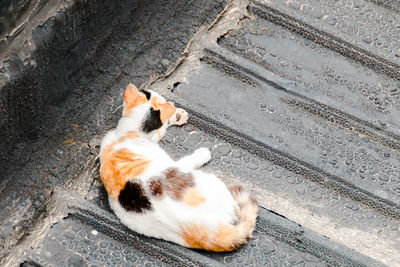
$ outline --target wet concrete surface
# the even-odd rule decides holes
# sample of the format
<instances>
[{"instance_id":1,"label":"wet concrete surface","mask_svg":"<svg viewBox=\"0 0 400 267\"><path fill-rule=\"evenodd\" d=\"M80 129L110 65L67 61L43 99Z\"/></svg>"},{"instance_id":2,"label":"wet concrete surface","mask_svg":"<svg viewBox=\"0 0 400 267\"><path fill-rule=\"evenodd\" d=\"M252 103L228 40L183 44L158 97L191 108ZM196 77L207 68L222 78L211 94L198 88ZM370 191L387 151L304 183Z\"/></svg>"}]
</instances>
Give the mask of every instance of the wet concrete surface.
<instances>
[{"instance_id":1,"label":"wet concrete surface","mask_svg":"<svg viewBox=\"0 0 400 267\"><path fill-rule=\"evenodd\" d=\"M395 1L278 1L194 1L160 1L159 5L125 2L115 5L107 2L72 6L59 12L34 31L33 39L44 43L34 49L32 56L39 64L21 67L16 78L12 79L1 88L3 142L0 217L2 264L13 266L149 266L157 265L206 266L232 265L237 266L400 266L400 169L400 125L399 6ZM227 184L240 183L253 192L261 206L254 240L237 252L217 254L191 250L166 242L138 235L122 225L109 209L98 172L98 151L101 138L120 118L123 88L130 82L154 89L187 110L191 116L188 125L170 128L161 145L176 159L204 146L212 150L212 160L203 168L218 174ZM28 98L22 85L31 84ZM49 32L59 33L59 37L47 37ZM110 17L112 23L99 17L94 14Z\"/></svg>"}]
</instances>

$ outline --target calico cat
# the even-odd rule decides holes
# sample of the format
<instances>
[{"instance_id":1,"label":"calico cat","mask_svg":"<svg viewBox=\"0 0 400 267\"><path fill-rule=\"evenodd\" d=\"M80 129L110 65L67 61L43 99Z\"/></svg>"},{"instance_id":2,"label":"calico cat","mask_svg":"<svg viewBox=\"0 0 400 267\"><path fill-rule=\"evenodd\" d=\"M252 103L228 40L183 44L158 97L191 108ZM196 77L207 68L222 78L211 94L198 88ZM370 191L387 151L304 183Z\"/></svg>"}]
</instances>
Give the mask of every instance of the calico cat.
<instances>
[{"instance_id":1,"label":"calico cat","mask_svg":"<svg viewBox=\"0 0 400 267\"><path fill-rule=\"evenodd\" d=\"M162 138L170 125L182 125L188 121L188 113L182 109L176 107L157 93L149 90L138 90L132 83L125 89L123 114L116 129L108 133L102 141L100 154L101 164L100 171L101 179L109 196L109 202L112 209L122 222L131 229L142 234L174 242L187 247L212 251L231 251L246 243L252 236L255 225L258 208L256 201L239 186L233 186L229 188L218 178L213 174L196 170L211 159L210 152L207 148L199 148L192 154L175 161L157 144Z\"/></svg>"}]
</instances>

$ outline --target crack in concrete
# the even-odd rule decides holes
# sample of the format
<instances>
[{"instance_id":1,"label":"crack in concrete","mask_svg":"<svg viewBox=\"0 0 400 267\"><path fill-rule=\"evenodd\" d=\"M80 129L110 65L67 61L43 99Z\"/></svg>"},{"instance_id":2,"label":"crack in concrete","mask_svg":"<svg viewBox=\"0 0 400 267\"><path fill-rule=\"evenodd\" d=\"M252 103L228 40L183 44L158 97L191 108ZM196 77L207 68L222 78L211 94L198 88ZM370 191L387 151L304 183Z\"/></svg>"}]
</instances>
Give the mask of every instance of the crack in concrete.
<instances>
[{"instance_id":1,"label":"crack in concrete","mask_svg":"<svg viewBox=\"0 0 400 267\"><path fill-rule=\"evenodd\" d=\"M173 68L164 75L158 77L149 83L148 86L155 90L159 90L161 92L172 89L174 83L185 83L185 77L191 72L199 68L200 64L200 58L203 57L203 49L213 44L217 44L219 38L227 34L238 27L241 21L249 16L247 9L249 2L248 0L231 0L225 8L211 24L210 26L200 30L191 38L182 55L182 57Z\"/></svg>"}]
</instances>

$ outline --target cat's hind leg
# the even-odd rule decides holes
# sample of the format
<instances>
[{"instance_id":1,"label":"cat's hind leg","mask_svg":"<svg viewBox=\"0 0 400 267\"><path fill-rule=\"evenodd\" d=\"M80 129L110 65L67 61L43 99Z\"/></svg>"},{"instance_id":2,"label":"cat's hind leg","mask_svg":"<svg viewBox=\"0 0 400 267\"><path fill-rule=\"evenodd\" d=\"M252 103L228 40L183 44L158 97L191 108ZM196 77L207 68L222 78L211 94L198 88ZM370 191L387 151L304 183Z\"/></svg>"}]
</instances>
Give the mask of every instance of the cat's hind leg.
<instances>
[{"instance_id":1,"label":"cat's hind leg","mask_svg":"<svg viewBox=\"0 0 400 267\"><path fill-rule=\"evenodd\" d=\"M189 155L184 157L177 161L178 166L182 171L186 171L188 172L192 170L196 169L207 163L211 158L211 154L208 148L203 147L203 148L196 149L193 153Z\"/></svg>"}]
</instances>

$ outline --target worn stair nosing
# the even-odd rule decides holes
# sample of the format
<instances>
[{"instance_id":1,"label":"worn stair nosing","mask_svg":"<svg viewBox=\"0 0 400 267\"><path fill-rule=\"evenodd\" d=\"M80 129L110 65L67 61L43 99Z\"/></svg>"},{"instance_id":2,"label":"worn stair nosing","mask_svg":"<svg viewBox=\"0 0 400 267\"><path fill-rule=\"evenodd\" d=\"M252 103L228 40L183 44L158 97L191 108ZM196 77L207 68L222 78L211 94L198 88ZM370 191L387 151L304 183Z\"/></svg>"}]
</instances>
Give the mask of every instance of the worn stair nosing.
<instances>
[{"instance_id":1,"label":"worn stair nosing","mask_svg":"<svg viewBox=\"0 0 400 267\"><path fill-rule=\"evenodd\" d=\"M248 7L249 11L254 13L260 17L265 19L275 24L282 26L295 33L316 43L324 46L347 57L359 62L368 67L392 78L400 81L400 66L388 60L373 54L366 50L349 43L346 41L329 33L323 31L305 23L300 20L286 14L263 3L256 1Z\"/></svg>"},{"instance_id":2,"label":"worn stair nosing","mask_svg":"<svg viewBox=\"0 0 400 267\"><path fill-rule=\"evenodd\" d=\"M317 257L328 264L336 265L357 266L380 266L381 264L370 258L335 242L325 237L321 237L317 235L312 231L304 228L300 225L276 213L260 207L257 224L257 230L300 251ZM70 212L70 216L78 219L87 224L95 225L97 230L107 233L112 232L113 234L123 238L127 244L131 245L132 240L140 247L135 247L146 253L153 252L159 253L161 257L167 257L168 259L175 260L174 265L179 266L186 266L190 265L201 266L218 266L218 261L206 261L202 252L195 254L202 257L201 262L194 259L188 258L186 254L192 250L167 242L137 234L133 232L123 225L115 215L96 206L90 203L84 203L74 202L69 205Z\"/></svg>"},{"instance_id":3,"label":"worn stair nosing","mask_svg":"<svg viewBox=\"0 0 400 267\"><path fill-rule=\"evenodd\" d=\"M400 13L400 2L395 0L366 0L368 1L384 7Z\"/></svg>"},{"instance_id":4,"label":"worn stair nosing","mask_svg":"<svg viewBox=\"0 0 400 267\"><path fill-rule=\"evenodd\" d=\"M331 122L336 123L348 129L368 137L372 140L396 151L400 151L400 136L396 134L378 127L366 121L328 105L319 102L287 88L272 80L262 76L242 66L241 66L212 50L208 48L204 50L205 55L203 59L206 63L217 66L219 70L223 70L229 72L228 75L234 73L235 77L239 75L239 79L244 82L253 85L259 84L253 77L274 88L287 94L292 97L283 97L282 101L289 105L297 107Z\"/></svg>"}]
</instances>

